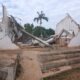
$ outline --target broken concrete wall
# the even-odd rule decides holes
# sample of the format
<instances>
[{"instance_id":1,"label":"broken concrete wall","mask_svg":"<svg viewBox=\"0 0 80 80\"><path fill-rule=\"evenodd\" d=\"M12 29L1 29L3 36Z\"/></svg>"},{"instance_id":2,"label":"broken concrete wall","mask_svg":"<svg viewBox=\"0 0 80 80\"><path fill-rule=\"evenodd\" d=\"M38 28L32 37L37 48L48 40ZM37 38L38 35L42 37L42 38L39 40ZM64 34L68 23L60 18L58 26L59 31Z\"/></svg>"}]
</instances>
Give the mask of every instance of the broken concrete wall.
<instances>
[{"instance_id":1,"label":"broken concrete wall","mask_svg":"<svg viewBox=\"0 0 80 80\"><path fill-rule=\"evenodd\" d=\"M21 53L19 50L0 50L0 74L1 72L0 76L0 80L11 80L15 80L16 74L15 76L16 72L15 74L16 70L16 65L17 55ZM2 74L3 74L3 75L2 76ZM2 78L3 79L1 79L1 78Z\"/></svg>"},{"instance_id":2,"label":"broken concrete wall","mask_svg":"<svg viewBox=\"0 0 80 80\"><path fill-rule=\"evenodd\" d=\"M9 22L7 12L5 6L3 6L3 15L2 22L0 24L0 29L1 27L0 34L0 49L19 49L18 45L17 47L13 42L12 44L11 38L7 35L9 34L8 31L9 33L8 28L9 30L8 25Z\"/></svg>"}]
</instances>

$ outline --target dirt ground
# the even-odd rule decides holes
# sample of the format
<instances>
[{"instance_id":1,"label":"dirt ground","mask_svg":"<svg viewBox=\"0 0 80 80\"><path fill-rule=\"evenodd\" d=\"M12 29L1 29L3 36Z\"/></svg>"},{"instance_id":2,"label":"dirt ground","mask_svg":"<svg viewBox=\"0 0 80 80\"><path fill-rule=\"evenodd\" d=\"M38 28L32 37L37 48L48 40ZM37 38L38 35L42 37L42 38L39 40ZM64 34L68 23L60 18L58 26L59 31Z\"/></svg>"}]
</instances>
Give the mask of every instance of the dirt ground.
<instances>
[{"instance_id":1,"label":"dirt ground","mask_svg":"<svg viewBox=\"0 0 80 80\"><path fill-rule=\"evenodd\" d=\"M37 57L36 57L36 54L41 54L42 51L44 55L45 50L47 52L48 51L49 52L49 51L54 51L55 52L56 50L52 50L50 48L33 48L33 47L30 47L30 48L28 47L27 49L26 48L22 49L22 54L21 54L21 61L20 61L22 66L22 73L21 73L19 78L17 78L17 80L40 80L41 79L42 73L41 73L40 67L37 61ZM63 79L63 77L61 79L57 79L57 78L50 78L50 79L48 78L48 79L46 78L45 80L47 79L47 80L73 80L73 79L68 79L68 77L66 77L66 79L65 78ZM75 72L74 70L73 73L67 75L70 76L70 78L71 78L71 76L74 76L75 75L75 77L77 78L77 77L80 74L80 72ZM75 51L75 49L72 49L72 52L74 50ZM65 48L64 50L68 51ZM60 51L60 49L58 49L57 51L59 50ZM71 50L71 49L68 49L68 50ZM62 48L61 50L63 50ZM74 80L76 80L75 78ZM79 49L76 49L79 50ZM76 74L76 75L75 74ZM64 76L64 75L63 75ZM80 80L80 79L79 79Z\"/></svg>"},{"instance_id":2,"label":"dirt ground","mask_svg":"<svg viewBox=\"0 0 80 80\"><path fill-rule=\"evenodd\" d=\"M23 50L21 55L19 56L21 56L20 60L21 58L20 62L22 69L22 71L20 75L17 79L18 80L40 80L41 78L41 72L39 64L37 60L37 58L35 54L36 54L36 51L30 51ZM32 53L34 52L34 54Z\"/></svg>"},{"instance_id":3,"label":"dirt ground","mask_svg":"<svg viewBox=\"0 0 80 80\"><path fill-rule=\"evenodd\" d=\"M19 80L40 80L42 75L41 69L40 68L40 64L38 62L36 55L40 53L41 52L45 53L43 52L47 51L45 52L49 51L48 52L52 50L49 48L37 48L30 47L26 48L23 48L20 50L19 51L15 50L16 51L12 50L7 50L3 51L5 50L0 50L0 55L1 53L0 57L0 61L2 58L4 62L4 59L8 61L6 62L10 64L10 62L13 63L13 60L17 58L16 57L17 53L20 53L20 62L22 69L21 67L21 72L18 78L16 79ZM60 74L61 75L57 75L54 77L45 78L44 80L80 80L80 69L76 69L74 70L73 70L69 72ZM51 49L53 50L52 51L56 52L55 51L57 50L58 51L56 47L56 50ZM72 49L67 49L70 50ZM62 48L61 50L63 50ZM79 50L78 48L77 50ZM7 63L6 65L8 65ZM60 52L60 49L59 50ZM73 52L73 49L72 50Z\"/></svg>"}]
</instances>

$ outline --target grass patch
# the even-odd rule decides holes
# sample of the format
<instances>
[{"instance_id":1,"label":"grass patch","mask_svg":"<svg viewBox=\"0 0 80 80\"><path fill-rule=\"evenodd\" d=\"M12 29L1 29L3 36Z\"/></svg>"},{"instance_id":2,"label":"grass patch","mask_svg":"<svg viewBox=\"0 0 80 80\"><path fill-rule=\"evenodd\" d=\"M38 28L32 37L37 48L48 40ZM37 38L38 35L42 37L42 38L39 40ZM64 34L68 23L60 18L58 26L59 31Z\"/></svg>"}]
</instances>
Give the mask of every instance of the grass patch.
<instances>
[{"instance_id":1,"label":"grass patch","mask_svg":"<svg viewBox=\"0 0 80 80\"><path fill-rule=\"evenodd\" d=\"M75 68L77 69L74 69L61 73L57 75L48 77L43 79L44 80L80 80L80 68Z\"/></svg>"}]
</instances>

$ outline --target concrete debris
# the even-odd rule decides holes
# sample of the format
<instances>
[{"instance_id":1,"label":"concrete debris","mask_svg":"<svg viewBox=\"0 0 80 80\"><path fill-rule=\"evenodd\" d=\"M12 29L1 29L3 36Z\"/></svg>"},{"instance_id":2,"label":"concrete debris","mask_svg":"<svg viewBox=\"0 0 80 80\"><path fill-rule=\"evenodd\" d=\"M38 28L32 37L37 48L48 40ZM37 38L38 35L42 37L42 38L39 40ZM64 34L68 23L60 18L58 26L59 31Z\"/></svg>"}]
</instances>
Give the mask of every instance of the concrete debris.
<instances>
[{"instance_id":1,"label":"concrete debris","mask_svg":"<svg viewBox=\"0 0 80 80\"><path fill-rule=\"evenodd\" d=\"M17 71L16 69L20 67L18 67L19 61L18 63L19 57L18 57L20 54L21 53L17 50L3 50L1 51L0 49L0 80L15 80L15 79L17 76L16 77ZM19 53L19 54L18 55L18 53Z\"/></svg>"},{"instance_id":2,"label":"concrete debris","mask_svg":"<svg viewBox=\"0 0 80 80\"><path fill-rule=\"evenodd\" d=\"M9 16L9 18L7 14L6 8L7 7L3 6L3 18L1 23L1 27L2 31L0 33L0 45L1 43L0 48L3 49L18 49L19 47L15 44L13 44L19 42L19 39L20 41L22 37L25 36L27 40L29 37L31 39L32 38L36 40L40 43L44 44L45 46L49 46L50 48L50 45L46 42L37 37L36 37L33 35L25 31L23 27L20 27L22 26L18 23L17 22L13 16ZM21 40L21 42L22 42L22 41ZM5 46L5 44L6 44L6 45Z\"/></svg>"},{"instance_id":3,"label":"concrete debris","mask_svg":"<svg viewBox=\"0 0 80 80\"><path fill-rule=\"evenodd\" d=\"M13 36L13 34L12 35L13 37L14 37L14 42L18 41L22 37L24 33L26 37L26 39L28 35L30 37L33 39L37 40L39 43L42 43L44 45L48 47L52 47L49 45L50 44L43 40L25 31L24 28L22 28L20 24L17 23L17 21L15 19L12 15L11 18L10 18L12 21L14 25L12 27L14 27L14 29L11 29L14 30L15 33L14 34L15 36ZM21 36L19 35L22 34ZM17 35L17 37L15 37ZM11 27L11 26L10 26Z\"/></svg>"},{"instance_id":4,"label":"concrete debris","mask_svg":"<svg viewBox=\"0 0 80 80\"><path fill-rule=\"evenodd\" d=\"M65 39L64 42L65 44L69 45L68 48L72 43L74 41L69 42L71 41L69 40L71 40L76 36L77 36L78 33L80 28L79 24L77 24L77 22L73 20L71 16L70 16L68 13L66 17L57 24L55 35L47 40L45 40L45 41L25 31L23 27L18 23L12 15L10 16L7 15L6 7L4 5L3 7L3 15L2 22L0 24L0 48L3 49L18 49L20 48L16 45L18 42L22 42L22 44L26 42L26 43L30 43L32 45L37 45L42 47L47 46L47 47L51 47L50 43L51 44L54 44L58 42L59 44L63 44L61 43L59 43L61 39ZM68 43L70 42L70 44ZM5 45L6 44L8 45Z\"/></svg>"},{"instance_id":5,"label":"concrete debris","mask_svg":"<svg viewBox=\"0 0 80 80\"><path fill-rule=\"evenodd\" d=\"M13 43L12 43L11 39L8 34L9 34L9 20L5 6L1 6L3 7L3 15L2 22L0 24L0 30L1 28L0 33L0 49L19 49L19 47Z\"/></svg>"},{"instance_id":6,"label":"concrete debris","mask_svg":"<svg viewBox=\"0 0 80 80\"><path fill-rule=\"evenodd\" d=\"M80 29L80 25L74 20L73 19L68 13L67 16L58 23L56 27L56 32L55 32L57 36L58 34L58 44L64 44L63 43L67 45L65 46L72 47L76 47L80 46L79 42L80 43L79 37ZM62 40L61 43L59 43L60 41L61 40Z\"/></svg>"}]
</instances>

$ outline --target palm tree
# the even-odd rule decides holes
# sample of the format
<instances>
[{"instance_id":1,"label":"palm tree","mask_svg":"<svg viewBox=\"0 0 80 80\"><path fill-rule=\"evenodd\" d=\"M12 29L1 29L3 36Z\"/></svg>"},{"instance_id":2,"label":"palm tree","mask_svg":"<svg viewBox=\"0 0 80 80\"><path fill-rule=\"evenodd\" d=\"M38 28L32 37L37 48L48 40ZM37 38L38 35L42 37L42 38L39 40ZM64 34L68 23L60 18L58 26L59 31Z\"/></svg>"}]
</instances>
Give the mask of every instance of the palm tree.
<instances>
[{"instance_id":1,"label":"palm tree","mask_svg":"<svg viewBox=\"0 0 80 80\"><path fill-rule=\"evenodd\" d=\"M48 19L43 12L42 10L41 13L37 12L38 16L39 17L35 17L34 20L35 22L36 20L38 24L39 21L41 27L42 23L42 20L44 20L48 21Z\"/></svg>"}]
</instances>

